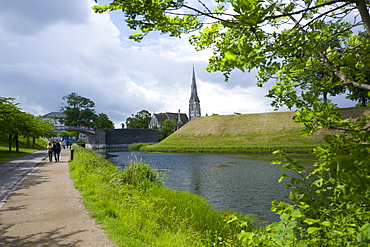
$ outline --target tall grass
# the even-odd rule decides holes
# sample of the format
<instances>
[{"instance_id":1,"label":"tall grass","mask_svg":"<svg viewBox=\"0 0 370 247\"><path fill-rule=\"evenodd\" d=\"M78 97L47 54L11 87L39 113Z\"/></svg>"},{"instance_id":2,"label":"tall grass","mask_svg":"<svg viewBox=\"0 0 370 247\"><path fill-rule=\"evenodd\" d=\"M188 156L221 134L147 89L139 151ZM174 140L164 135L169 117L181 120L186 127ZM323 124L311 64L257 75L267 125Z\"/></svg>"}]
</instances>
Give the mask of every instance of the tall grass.
<instances>
[{"instance_id":1,"label":"tall grass","mask_svg":"<svg viewBox=\"0 0 370 247\"><path fill-rule=\"evenodd\" d=\"M154 145L144 146L140 147L140 151L151 151L174 152L220 152L220 153L224 152L247 153L271 153L276 150L281 150L287 153L312 153L313 149L317 147L317 145L311 145L280 145L270 146L266 145L252 146L240 146L236 145L232 146L203 146L199 145L187 146L181 146L159 145Z\"/></svg>"},{"instance_id":2,"label":"tall grass","mask_svg":"<svg viewBox=\"0 0 370 247\"><path fill-rule=\"evenodd\" d=\"M128 148L129 151L139 151L142 146L152 145L154 143L136 143L129 145Z\"/></svg>"},{"instance_id":3,"label":"tall grass","mask_svg":"<svg viewBox=\"0 0 370 247\"><path fill-rule=\"evenodd\" d=\"M175 246L241 246L236 235L243 230L248 231L257 227L250 216L237 215L249 224L240 225L236 222L226 222L233 214L229 212L216 210L210 207L202 197L187 192L171 190L160 185L159 176L153 174L154 170L148 171L144 164L137 163L121 172L101 156L83 148L76 148L74 160L70 162L71 177L74 179L76 188L81 191L86 205L92 212L92 216L96 218L97 222L103 226L111 238L120 246L164 246L168 247ZM149 174L149 179L144 183L136 182L144 180L146 176L137 176L135 173Z\"/></svg>"}]
</instances>

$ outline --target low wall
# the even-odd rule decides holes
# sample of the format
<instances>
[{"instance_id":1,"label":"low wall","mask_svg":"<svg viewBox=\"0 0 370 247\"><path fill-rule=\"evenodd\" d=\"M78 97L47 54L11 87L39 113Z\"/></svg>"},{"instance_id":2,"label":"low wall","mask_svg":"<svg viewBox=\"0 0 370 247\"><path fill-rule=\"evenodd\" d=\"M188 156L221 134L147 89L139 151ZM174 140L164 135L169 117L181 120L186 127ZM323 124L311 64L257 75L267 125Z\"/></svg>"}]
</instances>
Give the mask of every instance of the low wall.
<instances>
[{"instance_id":1,"label":"low wall","mask_svg":"<svg viewBox=\"0 0 370 247\"><path fill-rule=\"evenodd\" d=\"M86 148L91 149L96 149L117 148L125 148L129 145L136 143L158 143L158 131L151 129L97 129L95 135L86 135Z\"/></svg>"}]
</instances>

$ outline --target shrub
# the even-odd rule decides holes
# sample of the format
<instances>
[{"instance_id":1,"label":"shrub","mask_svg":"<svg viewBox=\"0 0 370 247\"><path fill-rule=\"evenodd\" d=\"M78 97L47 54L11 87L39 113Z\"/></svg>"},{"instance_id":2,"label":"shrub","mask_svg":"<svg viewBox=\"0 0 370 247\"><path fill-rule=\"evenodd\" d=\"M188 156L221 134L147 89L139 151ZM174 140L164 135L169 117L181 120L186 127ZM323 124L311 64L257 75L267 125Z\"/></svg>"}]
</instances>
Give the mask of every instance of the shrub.
<instances>
[{"instance_id":1,"label":"shrub","mask_svg":"<svg viewBox=\"0 0 370 247\"><path fill-rule=\"evenodd\" d=\"M122 176L122 181L125 183L132 185L141 189L144 189L149 187L152 185L156 184L160 184L163 182L161 178L159 173L152 169L148 166L150 165L139 162L140 163L136 163L130 164L129 168L124 168Z\"/></svg>"}]
</instances>

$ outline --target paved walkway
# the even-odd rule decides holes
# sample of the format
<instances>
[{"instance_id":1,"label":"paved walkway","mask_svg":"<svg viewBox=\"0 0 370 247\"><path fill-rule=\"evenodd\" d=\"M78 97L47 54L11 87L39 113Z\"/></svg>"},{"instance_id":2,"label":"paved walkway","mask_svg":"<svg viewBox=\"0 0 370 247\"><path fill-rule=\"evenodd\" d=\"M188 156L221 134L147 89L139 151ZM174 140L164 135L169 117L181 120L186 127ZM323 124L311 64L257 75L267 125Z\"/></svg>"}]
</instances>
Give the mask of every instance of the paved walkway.
<instances>
[{"instance_id":1,"label":"paved walkway","mask_svg":"<svg viewBox=\"0 0 370 247\"><path fill-rule=\"evenodd\" d=\"M73 183L69 176L69 171L68 162L70 150L64 148L61 153L60 162L49 162L47 158L39 164L18 186L0 209L0 246L5 247L12 246L69 246L93 246L116 246L107 237L103 230L98 227L90 216L88 210L84 207L79 192L74 188ZM47 155L45 150L45 159Z\"/></svg>"}]
</instances>

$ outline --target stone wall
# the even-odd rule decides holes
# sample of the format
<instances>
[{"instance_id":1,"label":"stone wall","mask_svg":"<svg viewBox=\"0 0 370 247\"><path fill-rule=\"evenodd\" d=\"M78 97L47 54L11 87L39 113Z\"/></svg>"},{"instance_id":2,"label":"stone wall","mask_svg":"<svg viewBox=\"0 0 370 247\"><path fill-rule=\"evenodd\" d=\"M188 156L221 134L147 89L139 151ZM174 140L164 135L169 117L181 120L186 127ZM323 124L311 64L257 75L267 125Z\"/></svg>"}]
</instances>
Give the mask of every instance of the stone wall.
<instances>
[{"instance_id":1,"label":"stone wall","mask_svg":"<svg viewBox=\"0 0 370 247\"><path fill-rule=\"evenodd\" d=\"M158 131L151 129L97 129L95 135L86 135L86 148L92 149L117 148L122 148L126 147L131 144L136 143L158 143Z\"/></svg>"}]
</instances>

